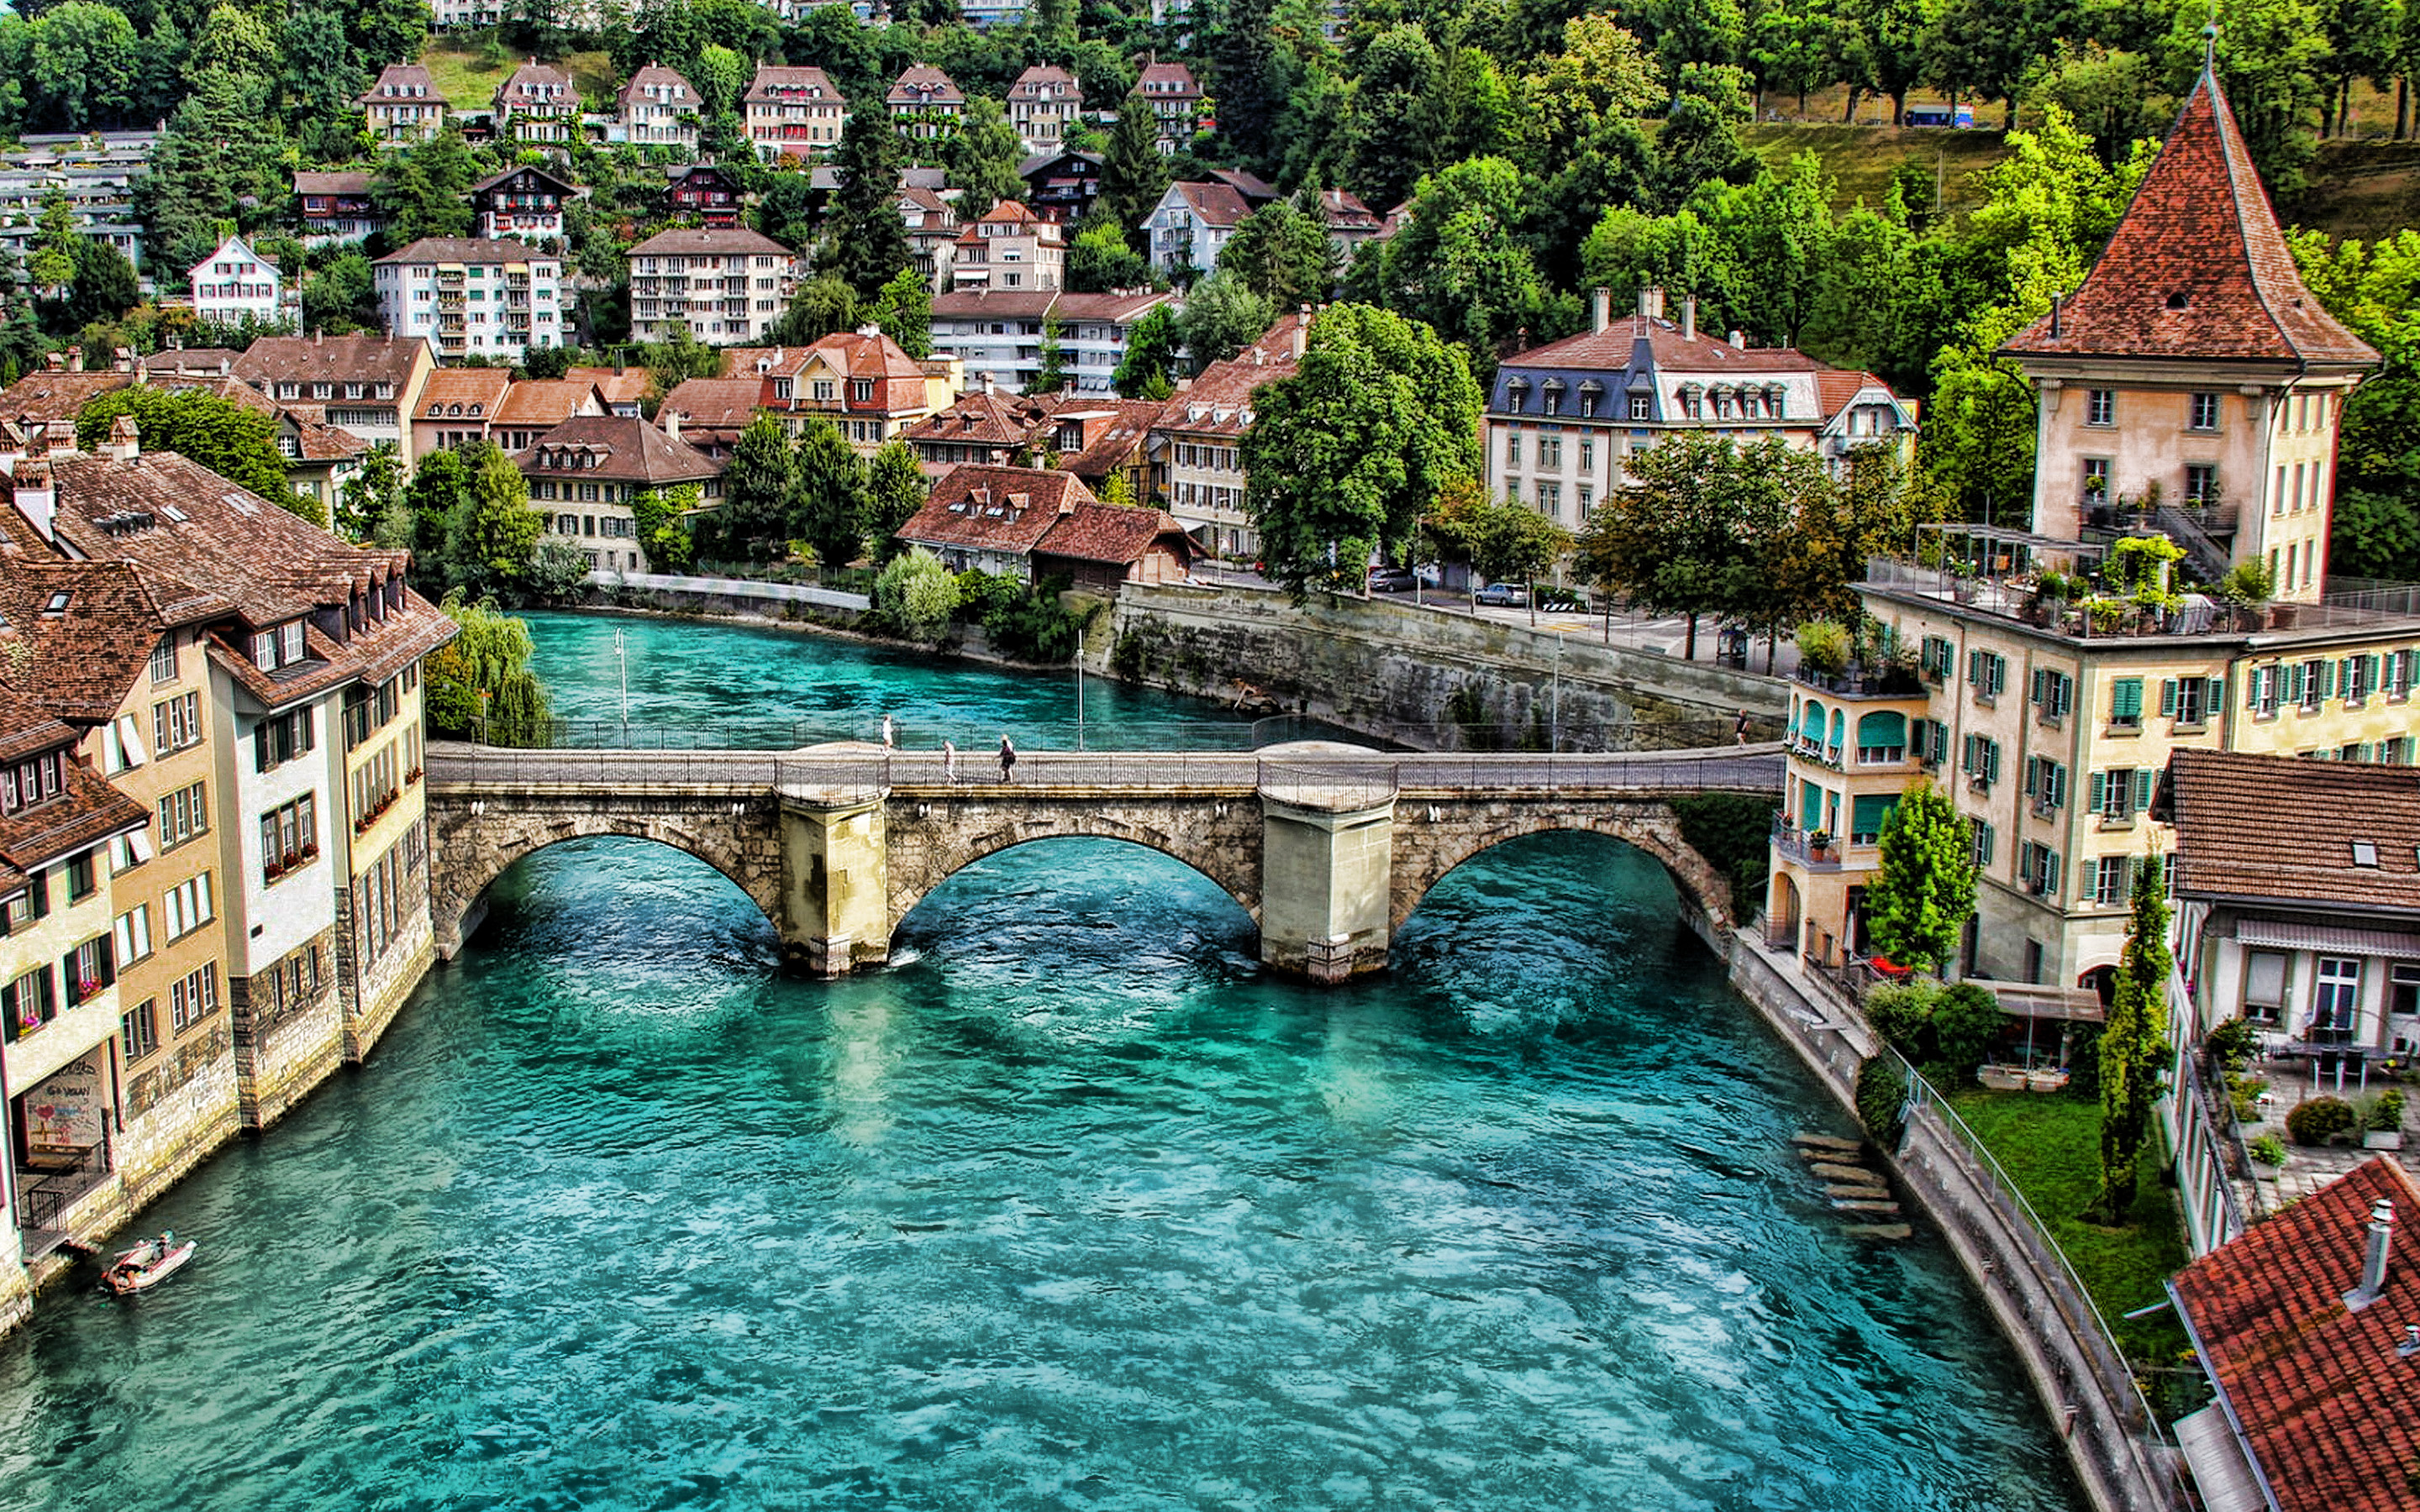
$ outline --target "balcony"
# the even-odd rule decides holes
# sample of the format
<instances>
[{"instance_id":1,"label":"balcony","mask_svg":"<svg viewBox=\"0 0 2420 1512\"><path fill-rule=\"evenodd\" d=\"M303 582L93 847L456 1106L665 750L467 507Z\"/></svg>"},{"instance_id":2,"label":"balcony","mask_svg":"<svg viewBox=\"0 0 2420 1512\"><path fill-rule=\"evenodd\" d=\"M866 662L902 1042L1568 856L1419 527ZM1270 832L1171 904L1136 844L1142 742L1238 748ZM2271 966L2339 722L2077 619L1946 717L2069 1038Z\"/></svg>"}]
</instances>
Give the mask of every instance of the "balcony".
<instances>
[{"instance_id":1,"label":"balcony","mask_svg":"<svg viewBox=\"0 0 2420 1512\"><path fill-rule=\"evenodd\" d=\"M1779 855L1812 872L1838 872L1846 863L1846 847L1836 838L1823 831L1806 831L1777 817L1771 832L1771 843Z\"/></svg>"},{"instance_id":2,"label":"balcony","mask_svg":"<svg viewBox=\"0 0 2420 1512\"><path fill-rule=\"evenodd\" d=\"M1827 673L1803 667L1792 673L1793 680L1823 692L1847 698L1926 699L1930 691L1915 666L1890 662L1870 668L1853 662L1844 672Z\"/></svg>"}]
</instances>

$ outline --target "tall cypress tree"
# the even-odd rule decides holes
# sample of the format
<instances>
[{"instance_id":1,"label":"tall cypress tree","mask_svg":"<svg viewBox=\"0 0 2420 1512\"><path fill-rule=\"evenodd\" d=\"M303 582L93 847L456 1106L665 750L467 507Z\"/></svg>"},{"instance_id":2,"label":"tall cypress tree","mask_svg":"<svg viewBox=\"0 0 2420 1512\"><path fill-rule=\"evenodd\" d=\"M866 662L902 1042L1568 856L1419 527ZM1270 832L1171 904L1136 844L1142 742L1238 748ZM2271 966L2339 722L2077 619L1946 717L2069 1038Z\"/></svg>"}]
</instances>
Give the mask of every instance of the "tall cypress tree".
<instances>
[{"instance_id":1,"label":"tall cypress tree","mask_svg":"<svg viewBox=\"0 0 2420 1512\"><path fill-rule=\"evenodd\" d=\"M871 301L912 258L897 200L902 150L888 110L861 109L853 112L833 159L839 180L832 204L830 254L827 267L847 282L861 298Z\"/></svg>"},{"instance_id":2,"label":"tall cypress tree","mask_svg":"<svg viewBox=\"0 0 2420 1512\"><path fill-rule=\"evenodd\" d=\"M1120 108L1118 120L1109 136L1102 168L1101 209L1118 228L1129 247L1139 254L1148 253L1148 238L1141 224L1156 206L1170 181L1169 161L1158 150L1156 118L1150 100L1139 90L1128 94Z\"/></svg>"},{"instance_id":3,"label":"tall cypress tree","mask_svg":"<svg viewBox=\"0 0 2420 1512\"><path fill-rule=\"evenodd\" d=\"M2099 1221L2115 1226L2126 1222L2135 1196L2137 1157L2148 1136L2167 1056L2166 985L2174 963L2168 940L2170 911L2165 895L2164 859L2156 855L2134 860L2129 931L2120 957L2101 1043L2100 1071L2102 1108L2101 1152L2102 1187L2093 1214Z\"/></svg>"}]
</instances>

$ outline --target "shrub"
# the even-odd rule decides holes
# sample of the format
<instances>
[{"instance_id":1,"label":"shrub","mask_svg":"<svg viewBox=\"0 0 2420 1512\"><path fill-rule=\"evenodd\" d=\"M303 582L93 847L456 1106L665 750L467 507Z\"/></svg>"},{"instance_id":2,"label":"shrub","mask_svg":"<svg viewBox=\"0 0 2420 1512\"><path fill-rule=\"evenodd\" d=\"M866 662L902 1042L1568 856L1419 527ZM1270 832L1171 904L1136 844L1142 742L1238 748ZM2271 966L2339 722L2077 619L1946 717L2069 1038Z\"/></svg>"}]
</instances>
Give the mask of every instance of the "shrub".
<instances>
[{"instance_id":1,"label":"shrub","mask_svg":"<svg viewBox=\"0 0 2420 1512\"><path fill-rule=\"evenodd\" d=\"M2306 1147L2321 1146L2358 1128L2360 1121L2354 1107L2345 1100L2330 1096L2319 1096L2301 1102L2288 1113L2286 1120L2288 1132L2296 1144Z\"/></svg>"},{"instance_id":2,"label":"shrub","mask_svg":"<svg viewBox=\"0 0 2420 1512\"><path fill-rule=\"evenodd\" d=\"M1896 1061L1885 1055L1867 1059L1860 1067L1855 1092L1855 1104L1859 1119L1869 1132L1886 1148L1896 1149L1901 1131L1909 1085Z\"/></svg>"},{"instance_id":3,"label":"shrub","mask_svg":"<svg viewBox=\"0 0 2420 1512\"><path fill-rule=\"evenodd\" d=\"M2008 1021L1992 992L1971 982L1959 982L1944 988L1938 995L1931 1015L1931 1029L1936 1057L1956 1072L1961 1083L1972 1083L1976 1070L2006 1032Z\"/></svg>"},{"instance_id":4,"label":"shrub","mask_svg":"<svg viewBox=\"0 0 2420 1512\"><path fill-rule=\"evenodd\" d=\"M2230 1074L2227 1083L2231 1108L2236 1121L2246 1124L2257 1121L2257 1100L2269 1088L2268 1079L2258 1077L2245 1078Z\"/></svg>"},{"instance_id":5,"label":"shrub","mask_svg":"<svg viewBox=\"0 0 2420 1512\"><path fill-rule=\"evenodd\" d=\"M1815 619L1800 625L1794 634L1802 662L1816 671L1836 675L1845 671L1850 658L1853 638L1848 628L1835 621Z\"/></svg>"},{"instance_id":6,"label":"shrub","mask_svg":"<svg viewBox=\"0 0 2420 1512\"><path fill-rule=\"evenodd\" d=\"M2257 1031L2247 1020L2236 1016L2210 1029L2204 1039L2205 1049L2212 1063L2228 1071L2239 1071L2249 1062L2257 1047Z\"/></svg>"},{"instance_id":7,"label":"shrub","mask_svg":"<svg viewBox=\"0 0 2420 1512\"><path fill-rule=\"evenodd\" d=\"M2403 1127L2404 1095L2398 1088L2390 1088L2378 1096L2369 1105L2366 1125L2367 1130L2380 1132L2399 1132Z\"/></svg>"},{"instance_id":8,"label":"shrub","mask_svg":"<svg viewBox=\"0 0 2420 1512\"><path fill-rule=\"evenodd\" d=\"M880 571L871 598L876 619L911 640L937 640L947 626L958 600L958 584L938 557L920 546L898 556Z\"/></svg>"},{"instance_id":9,"label":"shrub","mask_svg":"<svg viewBox=\"0 0 2420 1512\"><path fill-rule=\"evenodd\" d=\"M1867 1018L1876 1033L1912 1060L1923 1058L1924 1033L1932 1017L1938 987L1929 980L1918 979L1906 981L1879 983L1867 992L1862 1005Z\"/></svg>"},{"instance_id":10,"label":"shrub","mask_svg":"<svg viewBox=\"0 0 2420 1512\"><path fill-rule=\"evenodd\" d=\"M2287 1163L2288 1153L2283 1141L2273 1133L2261 1134L2249 1142L2247 1149L2252 1160L2274 1167L2281 1167Z\"/></svg>"}]
</instances>

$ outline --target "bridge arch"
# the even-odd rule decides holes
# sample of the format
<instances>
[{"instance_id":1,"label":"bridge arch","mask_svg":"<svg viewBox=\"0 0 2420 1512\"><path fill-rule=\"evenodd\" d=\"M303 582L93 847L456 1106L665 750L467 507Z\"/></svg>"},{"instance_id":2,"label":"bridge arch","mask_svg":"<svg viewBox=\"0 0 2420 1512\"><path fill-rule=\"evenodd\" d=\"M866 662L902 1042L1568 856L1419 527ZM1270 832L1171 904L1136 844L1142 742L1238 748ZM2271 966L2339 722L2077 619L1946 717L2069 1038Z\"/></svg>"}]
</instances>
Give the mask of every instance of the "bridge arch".
<instances>
[{"instance_id":1,"label":"bridge arch","mask_svg":"<svg viewBox=\"0 0 2420 1512\"><path fill-rule=\"evenodd\" d=\"M580 839L619 838L649 841L680 851L708 865L745 893L777 932L782 924L780 854L767 805L746 803L663 811L602 812L569 802L531 806L525 798L494 813L476 812L469 802L430 803L432 839L431 911L442 951L453 953L475 925L482 899L495 880L519 861L558 843Z\"/></svg>"},{"instance_id":2,"label":"bridge arch","mask_svg":"<svg viewBox=\"0 0 2420 1512\"><path fill-rule=\"evenodd\" d=\"M1535 806L1453 815L1443 806L1408 801L1399 806L1389 932L1400 932L1423 899L1447 874L1466 861L1503 843L1532 835L1561 831L1591 833L1625 842L1661 863L1685 903L1703 916L1709 928L1719 933L1730 928L1732 911L1729 881L1682 837L1678 817L1661 803L1625 803L1561 809Z\"/></svg>"},{"instance_id":3,"label":"bridge arch","mask_svg":"<svg viewBox=\"0 0 2420 1512\"><path fill-rule=\"evenodd\" d=\"M1004 851L1050 840L1089 839L1131 843L1170 857L1209 880L1239 906L1258 928L1261 921L1261 866L1258 805L1238 800L1226 805L1209 826L1157 822L1161 816L1073 809L1047 816L1017 818L985 825L893 819L889 873L890 930L893 934L916 906L961 870Z\"/></svg>"}]
</instances>

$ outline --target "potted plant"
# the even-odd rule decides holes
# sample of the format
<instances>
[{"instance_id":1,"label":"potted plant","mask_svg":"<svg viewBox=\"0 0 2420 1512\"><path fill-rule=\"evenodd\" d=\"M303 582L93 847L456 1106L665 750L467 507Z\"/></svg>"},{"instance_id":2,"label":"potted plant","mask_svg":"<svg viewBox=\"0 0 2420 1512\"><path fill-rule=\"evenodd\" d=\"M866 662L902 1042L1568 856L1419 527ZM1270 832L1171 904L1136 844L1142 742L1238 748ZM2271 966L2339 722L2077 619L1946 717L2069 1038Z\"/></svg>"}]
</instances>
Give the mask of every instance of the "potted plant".
<instances>
[{"instance_id":1,"label":"potted plant","mask_svg":"<svg viewBox=\"0 0 2420 1512\"><path fill-rule=\"evenodd\" d=\"M1817 829L1808 836L1809 856L1815 860L1823 861L1832 859L1831 851L1832 838L1827 830Z\"/></svg>"},{"instance_id":2,"label":"potted plant","mask_svg":"<svg viewBox=\"0 0 2420 1512\"><path fill-rule=\"evenodd\" d=\"M1847 627L1832 620L1814 620L1800 625L1795 634L1802 666L1831 678L1846 672L1851 657L1853 639Z\"/></svg>"},{"instance_id":3,"label":"potted plant","mask_svg":"<svg viewBox=\"0 0 2420 1512\"><path fill-rule=\"evenodd\" d=\"M2403 1144L2404 1096L2399 1088L2390 1088L2378 1096L2368 1106L2363 1142L2366 1149L2399 1149Z\"/></svg>"}]
</instances>

